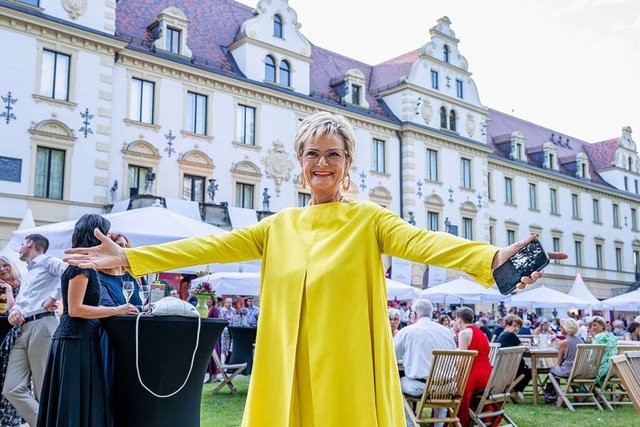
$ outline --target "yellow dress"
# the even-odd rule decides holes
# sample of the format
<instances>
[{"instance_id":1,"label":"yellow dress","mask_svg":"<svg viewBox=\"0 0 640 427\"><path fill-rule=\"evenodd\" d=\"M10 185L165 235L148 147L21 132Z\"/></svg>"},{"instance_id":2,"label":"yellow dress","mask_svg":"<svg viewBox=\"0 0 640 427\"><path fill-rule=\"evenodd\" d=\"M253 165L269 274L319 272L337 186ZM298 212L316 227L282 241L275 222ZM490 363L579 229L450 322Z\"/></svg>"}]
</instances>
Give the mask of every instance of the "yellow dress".
<instances>
[{"instance_id":1,"label":"yellow dress","mask_svg":"<svg viewBox=\"0 0 640 427\"><path fill-rule=\"evenodd\" d=\"M330 203L301 208L286 209L252 226L236 230L225 235L193 238L151 247L141 247L125 251L135 276L192 265L262 259L260 324L251 381L242 425L247 427L334 426L405 426L405 421L397 367L387 315L386 285L381 255L386 254L425 264L438 265L468 272L478 281L487 285L492 284L491 263L497 248L485 243L467 241L445 233L432 232L412 226L391 212L370 202Z\"/></svg>"}]
</instances>

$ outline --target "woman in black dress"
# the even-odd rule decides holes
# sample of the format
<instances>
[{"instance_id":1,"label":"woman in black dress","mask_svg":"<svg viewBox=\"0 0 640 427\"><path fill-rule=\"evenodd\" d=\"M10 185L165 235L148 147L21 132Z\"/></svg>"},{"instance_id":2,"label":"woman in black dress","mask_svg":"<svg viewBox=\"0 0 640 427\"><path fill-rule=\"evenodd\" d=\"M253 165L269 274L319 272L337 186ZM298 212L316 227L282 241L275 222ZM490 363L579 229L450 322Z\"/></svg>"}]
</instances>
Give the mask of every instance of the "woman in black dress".
<instances>
[{"instance_id":1,"label":"woman in black dress","mask_svg":"<svg viewBox=\"0 0 640 427\"><path fill-rule=\"evenodd\" d=\"M100 296L100 286L97 272L92 269L82 269L70 265L62 275L61 286L64 311L61 317L59 326L54 335L41 394L37 426L101 427L110 425L110 415L106 409L107 407L98 334L99 323L97 319L116 315L137 314L138 310L132 304L126 304L115 307L102 307L98 305ZM110 222L97 214L86 214L79 219L75 226L72 238L72 247L90 247L100 243L94 236L94 229L98 228L104 234L109 232Z\"/></svg>"}]
</instances>

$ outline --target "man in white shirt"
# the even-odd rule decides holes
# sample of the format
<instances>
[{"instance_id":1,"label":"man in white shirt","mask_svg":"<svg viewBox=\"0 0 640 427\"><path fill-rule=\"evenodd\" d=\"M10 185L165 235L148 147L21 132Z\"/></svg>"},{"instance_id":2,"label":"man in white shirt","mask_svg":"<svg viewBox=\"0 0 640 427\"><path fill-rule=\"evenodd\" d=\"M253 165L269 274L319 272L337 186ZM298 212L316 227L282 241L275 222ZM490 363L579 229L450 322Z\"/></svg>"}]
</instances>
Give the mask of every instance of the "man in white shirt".
<instances>
[{"instance_id":1,"label":"man in white shirt","mask_svg":"<svg viewBox=\"0 0 640 427\"><path fill-rule=\"evenodd\" d=\"M247 322L249 326L257 326L258 319L260 310L256 305L255 307L253 297L245 298L245 302L247 306L246 309Z\"/></svg>"},{"instance_id":2,"label":"man in white shirt","mask_svg":"<svg viewBox=\"0 0 640 427\"><path fill-rule=\"evenodd\" d=\"M402 393L412 396L421 396L424 390L426 381L430 371L433 357L432 350L437 349L455 349L455 343L450 330L431 319L433 307L430 301L425 299L418 299L412 304L411 325L401 329L394 338L394 343L396 358L402 361L405 375L400 379ZM441 408L434 411L435 417L443 417L447 410ZM412 425L407 415L407 426Z\"/></svg>"},{"instance_id":3,"label":"man in white shirt","mask_svg":"<svg viewBox=\"0 0 640 427\"><path fill-rule=\"evenodd\" d=\"M55 316L56 302L60 297L60 277L68 265L59 259L45 255L49 245L48 239L40 234L33 234L26 237L19 251L21 260L28 264L28 275L22 280L19 293L8 317L9 323L21 325L21 333L10 353L6 373L3 394L31 426L36 426L40 394L52 339L59 322ZM29 393L29 380L32 376L35 398Z\"/></svg>"},{"instance_id":4,"label":"man in white shirt","mask_svg":"<svg viewBox=\"0 0 640 427\"><path fill-rule=\"evenodd\" d=\"M402 326L403 327L404 327L408 326L410 322L411 312L406 302L404 302L404 301L400 303L400 311L401 315L400 319Z\"/></svg>"}]
</instances>

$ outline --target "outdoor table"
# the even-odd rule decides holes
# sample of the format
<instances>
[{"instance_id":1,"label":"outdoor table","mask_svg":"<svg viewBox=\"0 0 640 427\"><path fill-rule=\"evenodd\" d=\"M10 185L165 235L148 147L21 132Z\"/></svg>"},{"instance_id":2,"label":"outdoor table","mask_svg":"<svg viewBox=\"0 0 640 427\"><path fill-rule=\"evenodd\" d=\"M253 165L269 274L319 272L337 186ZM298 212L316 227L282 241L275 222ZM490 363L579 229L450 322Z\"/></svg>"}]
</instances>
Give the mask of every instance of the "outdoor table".
<instances>
[{"instance_id":1,"label":"outdoor table","mask_svg":"<svg viewBox=\"0 0 640 427\"><path fill-rule=\"evenodd\" d=\"M114 352L113 419L115 426L171 426L190 427L200 426L200 408L204 375L216 342L227 323L225 320L202 318L199 342L193 364L193 368L183 389L171 397L161 398L154 396L140 384L136 367L136 344L135 340L136 316L117 316L103 319L102 324L108 334L110 345ZM166 395L174 392L181 386L187 377L196 343L197 319L177 316L142 316L139 323L138 348L140 377L146 386L158 395Z\"/></svg>"},{"instance_id":2,"label":"outdoor table","mask_svg":"<svg viewBox=\"0 0 640 427\"><path fill-rule=\"evenodd\" d=\"M538 405L539 387L539 367L543 371L547 370L554 365L557 360L558 354L557 350L552 348L544 349L531 348L524 356L526 358L530 358L530 362L532 377L532 386L533 404Z\"/></svg>"},{"instance_id":3,"label":"outdoor table","mask_svg":"<svg viewBox=\"0 0 640 427\"><path fill-rule=\"evenodd\" d=\"M8 317L6 316L0 316L0 342L1 344L7 334L11 329L13 326L8 321Z\"/></svg>"},{"instance_id":4,"label":"outdoor table","mask_svg":"<svg viewBox=\"0 0 640 427\"><path fill-rule=\"evenodd\" d=\"M251 375L253 360L253 351L257 333L257 328L255 327L229 326L228 328L230 333L233 347L231 357L228 363L232 365L235 364L247 363L247 367L244 372L248 375Z\"/></svg>"}]
</instances>

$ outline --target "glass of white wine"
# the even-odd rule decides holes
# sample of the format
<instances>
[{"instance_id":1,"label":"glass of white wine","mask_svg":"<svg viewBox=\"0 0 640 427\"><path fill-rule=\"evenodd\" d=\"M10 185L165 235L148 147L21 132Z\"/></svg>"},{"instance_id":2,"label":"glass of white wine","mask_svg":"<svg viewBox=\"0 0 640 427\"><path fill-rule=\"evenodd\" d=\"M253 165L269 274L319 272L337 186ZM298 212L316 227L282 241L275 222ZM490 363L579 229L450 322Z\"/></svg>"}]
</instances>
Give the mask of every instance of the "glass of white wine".
<instances>
[{"instance_id":1,"label":"glass of white wine","mask_svg":"<svg viewBox=\"0 0 640 427\"><path fill-rule=\"evenodd\" d=\"M134 282L130 281L124 281L123 284L123 293L127 304L129 301L134 291Z\"/></svg>"},{"instance_id":2,"label":"glass of white wine","mask_svg":"<svg viewBox=\"0 0 640 427\"><path fill-rule=\"evenodd\" d=\"M141 284L139 287L139 295L142 302L143 311L146 303L146 301L149 297L150 293L150 286L147 284Z\"/></svg>"}]
</instances>

